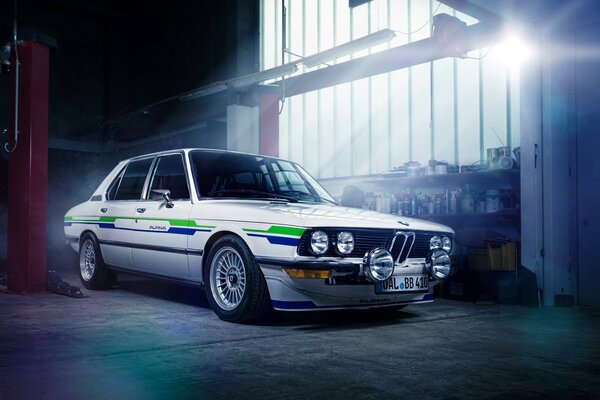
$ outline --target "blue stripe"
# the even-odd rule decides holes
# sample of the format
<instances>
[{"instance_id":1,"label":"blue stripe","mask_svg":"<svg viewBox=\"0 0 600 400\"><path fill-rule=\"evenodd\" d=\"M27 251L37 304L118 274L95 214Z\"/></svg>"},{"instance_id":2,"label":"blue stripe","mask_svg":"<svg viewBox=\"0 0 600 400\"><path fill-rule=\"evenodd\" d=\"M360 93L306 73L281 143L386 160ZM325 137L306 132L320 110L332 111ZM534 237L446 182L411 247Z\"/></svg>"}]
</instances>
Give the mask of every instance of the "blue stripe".
<instances>
[{"instance_id":1,"label":"blue stripe","mask_svg":"<svg viewBox=\"0 0 600 400\"><path fill-rule=\"evenodd\" d=\"M159 233L168 234L174 234L193 235L197 232L211 232L211 229L199 229L179 227L170 227L168 231L149 230L145 230L128 228L117 227L112 223L86 222L65 222L64 225L65 227L69 227L75 224L89 224L98 225L99 228L106 229L123 230L137 232Z\"/></svg>"},{"instance_id":2,"label":"blue stripe","mask_svg":"<svg viewBox=\"0 0 600 400\"><path fill-rule=\"evenodd\" d=\"M165 233L180 234L189 235L193 235L195 232L195 230L187 229L189 228L174 227L170 227L168 231ZM150 231L153 232L162 232L160 231Z\"/></svg>"},{"instance_id":3,"label":"blue stripe","mask_svg":"<svg viewBox=\"0 0 600 400\"><path fill-rule=\"evenodd\" d=\"M269 243L273 244L291 246L296 246L300 243L300 239L296 238L292 238L280 236L276 236L259 234L250 234L249 232L248 236L259 237L265 238L268 239Z\"/></svg>"},{"instance_id":4,"label":"blue stripe","mask_svg":"<svg viewBox=\"0 0 600 400\"><path fill-rule=\"evenodd\" d=\"M386 303L364 304L338 305L334 305L318 306L311 301L288 301L272 300L272 304L274 308L291 310L310 309L340 308L364 307L375 306L393 305L395 304L399 305L406 304L423 301L433 300L433 294L428 293L424 295L422 299L410 300L395 302Z\"/></svg>"},{"instance_id":5,"label":"blue stripe","mask_svg":"<svg viewBox=\"0 0 600 400\"><path fill-rule=\"evenodd\" d=\"M310 309L319 308L311 301L285 301L271 300L273 308L286 309Z\"/></svg>"}]
</instances>

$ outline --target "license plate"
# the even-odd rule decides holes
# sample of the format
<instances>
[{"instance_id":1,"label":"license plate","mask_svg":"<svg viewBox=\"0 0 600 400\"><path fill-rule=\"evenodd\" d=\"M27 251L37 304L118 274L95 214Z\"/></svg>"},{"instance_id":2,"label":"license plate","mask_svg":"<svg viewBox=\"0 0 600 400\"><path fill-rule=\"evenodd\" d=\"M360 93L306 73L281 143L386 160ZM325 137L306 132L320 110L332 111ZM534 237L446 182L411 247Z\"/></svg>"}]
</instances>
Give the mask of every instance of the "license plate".
<instances>
[{"instance_id":1,"label":"license plate","mask_svg":"<svg viewBox=\"0 0 600 400\"><path fill-rule=\"evenodd\" d=\"M415 275L413 276L393 276L382 282L376 283L375 288L375 293L405 292L420 291L427 291L429 287L428 282L428 275Z\"/></svg>"}]
</instances>

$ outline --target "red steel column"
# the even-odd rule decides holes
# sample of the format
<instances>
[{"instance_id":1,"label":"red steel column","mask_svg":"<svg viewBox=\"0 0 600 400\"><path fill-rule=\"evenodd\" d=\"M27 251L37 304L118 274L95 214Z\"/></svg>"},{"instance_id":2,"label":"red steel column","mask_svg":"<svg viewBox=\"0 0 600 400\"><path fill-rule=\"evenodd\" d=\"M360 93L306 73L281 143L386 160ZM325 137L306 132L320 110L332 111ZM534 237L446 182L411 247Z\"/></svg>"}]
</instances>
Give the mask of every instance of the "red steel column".
<instances>
[{"instance_id":1,"label":"red steel column","mask_svg":"<svg viewBox=\"0 0 600 400\"><path fill-rule=\"evenodd\" d=\"M259 153L263 155L278 157L279 155L279 95L272 93L260 93L259 106Z\"/></svg>"},{"instance_id":2,"label":"red steel column","mask_svg":"<svg viewBox=\"0 0 600 400\"><path fill-rule=\"evenodd\" d=\"M9 155L8 200L8 290L17 293L41 292L46 291L47 251L48 133L49 50L47 46L33 41L24 41L18 48L20 63L19 130L19 137L16 150ZM11 115L14 116L15 68L11 69ZM10 131L9 147L14 146L14 132ZM11 120L11 129L14 130L14 124Z\"/></svg>"}]
</instances>

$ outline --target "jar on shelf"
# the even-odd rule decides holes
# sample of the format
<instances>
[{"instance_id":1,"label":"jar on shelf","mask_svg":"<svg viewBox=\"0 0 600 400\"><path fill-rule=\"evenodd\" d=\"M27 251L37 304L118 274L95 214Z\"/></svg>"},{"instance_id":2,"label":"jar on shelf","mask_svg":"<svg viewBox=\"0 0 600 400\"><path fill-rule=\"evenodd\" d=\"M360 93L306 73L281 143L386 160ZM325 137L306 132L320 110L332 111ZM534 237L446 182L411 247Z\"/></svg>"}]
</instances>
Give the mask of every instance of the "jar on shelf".
<instances>
[{"instance_id":1,"label":"jar on shelf","mask_svg":"<svg viewBox=\"0 0 600 400\"><path fill-rule=\"evenodd\" d=\"M485 192L485 213L497 213L500 209L500 192L494 189L490 189Z\"/></svg>"},{"instance_id":2,"label":"jar on shelf","mask_svg":"<svg viewBox=\"0 0 600 400\"><path fill-rule=\"evenodd\" d=\"M470 191L469 186L470 185L466 185L464 190L463 193L461 201L461 209L462 213L467 214L471 214L475 212L475 203L474 198Z\"/></svg>"}]
</instances>

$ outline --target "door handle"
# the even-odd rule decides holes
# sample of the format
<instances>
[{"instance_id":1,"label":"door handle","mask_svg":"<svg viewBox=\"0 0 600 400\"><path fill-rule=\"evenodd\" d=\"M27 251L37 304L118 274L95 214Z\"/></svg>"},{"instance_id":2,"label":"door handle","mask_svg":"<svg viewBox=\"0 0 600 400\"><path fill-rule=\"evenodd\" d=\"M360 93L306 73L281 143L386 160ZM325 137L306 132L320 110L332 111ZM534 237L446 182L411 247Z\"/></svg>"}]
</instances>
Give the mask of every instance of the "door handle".
<instances>
[{"instance_id":1,"label":"door handle","mask_svg":"<svg viewBox=\"0 0 600 400\"><path fill-rule=\"evenodd\" d=\"M108 208L102 208L99 210L103 213L106 213L108 210Z\"/></svg>"},{"instance_id":2,"label":"door handle","mask_svg":"<svg viewBox=\"0 0 600 400\"><path fill-rule=\"evenodd\" d=\"M137 211L139 213L144 213L146 210L146 208L137 208L136 212Z\"/></svg>"}]
</instances>

